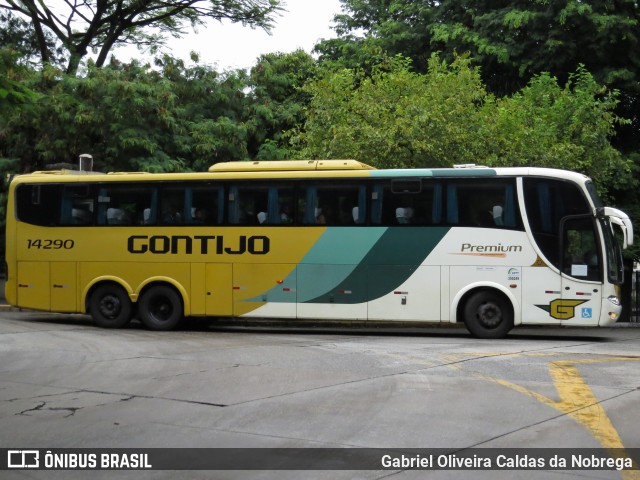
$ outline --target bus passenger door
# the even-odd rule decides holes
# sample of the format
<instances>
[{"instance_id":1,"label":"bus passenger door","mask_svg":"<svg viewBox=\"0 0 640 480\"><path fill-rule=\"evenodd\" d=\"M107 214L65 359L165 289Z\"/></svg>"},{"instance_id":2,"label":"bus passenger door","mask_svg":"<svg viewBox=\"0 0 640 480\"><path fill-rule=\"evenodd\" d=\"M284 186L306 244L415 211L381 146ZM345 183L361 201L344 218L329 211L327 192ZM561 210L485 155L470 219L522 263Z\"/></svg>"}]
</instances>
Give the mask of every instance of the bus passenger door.
<instances>
[{"instance_id":1,"label":"bus passenger door","mask_svg":"<svg viewBox=\"0 0 640 480\"><path fill-rule=\"evenodd\" d=\"M76 262L50 262L50 296L51 310L58 312L75 312L79 311L76 301L77 297L76 293L77 281L77 266Z\"/></svg>"},{"instance_id":2,"label":"bus passenger door","mask_svg":"<svg viewBox=\"0 0 640 480\"><path fill-rule=\"evenodd\" d=\"M603 273L602 262L597 233L593 217L588 215L565 217L561 223L562 235L562 255L561 262L563 275L561 280L562 300L552 311L564 323L568 325L599 325L602 297L602 277Z\"/></svg>"},{"instance_id":3,"label":"bus passenger door","mask_svg":"<svg viewBox=\"0 0 640 480\"><path fill-rule=\"evenodd\" d=\"M31 308L39 310L50 310L50 281L49 262L18 262L17 274L17 294L18 304L24 308Z\"/></svg>"}]
</instances>

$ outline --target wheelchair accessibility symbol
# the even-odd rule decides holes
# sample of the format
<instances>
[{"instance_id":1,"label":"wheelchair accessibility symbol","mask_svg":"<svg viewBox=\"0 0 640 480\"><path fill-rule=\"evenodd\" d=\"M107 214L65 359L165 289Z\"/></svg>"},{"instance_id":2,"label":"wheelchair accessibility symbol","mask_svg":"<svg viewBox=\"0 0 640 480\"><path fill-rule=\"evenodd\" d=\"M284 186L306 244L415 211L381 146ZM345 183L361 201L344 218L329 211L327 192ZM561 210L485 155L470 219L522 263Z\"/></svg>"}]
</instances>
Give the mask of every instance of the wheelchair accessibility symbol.
<instances>
[{"instance_id":1,"label":"wheelchair accessibility symbol","mask_svg":"<svg viewBox=\"0 0 640 480\"><path fill-rule=\"evenodd\" d=\"M593 314L592 312L592 308L584 308L582 309L581 310L581 317L591 319Z\"/></svg>"}]
</instances>

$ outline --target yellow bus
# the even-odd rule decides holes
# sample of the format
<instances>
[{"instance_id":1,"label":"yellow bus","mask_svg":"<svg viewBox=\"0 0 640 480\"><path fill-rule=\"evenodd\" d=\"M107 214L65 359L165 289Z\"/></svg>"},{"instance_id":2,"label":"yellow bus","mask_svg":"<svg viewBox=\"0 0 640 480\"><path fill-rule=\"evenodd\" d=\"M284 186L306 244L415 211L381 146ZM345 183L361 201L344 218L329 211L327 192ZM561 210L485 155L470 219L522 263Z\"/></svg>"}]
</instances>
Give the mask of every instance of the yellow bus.
<instances>
[{"instance_id":1,"label":"yellow bus","mask_svg":"<svg viewBox=\"0 0 640 480\"><path fill-rule=\"evenodd\" d=\"M620 314L620 285L623 281L621 247L633 243L633 230L627 214L602 204L590 179L576 172L531 168L490 168L465 165L453 168L380 170L350 159L321 161L232 162L213 165L208 172L176 174L121 173L103 174L70 171L40 172L15 176L10 183L7 213L7 301L15 306L46 311L90 314L99 327L120 328L136 317L152 330L171 330L185 317L308 319L371 322L425 322L464 323L473 335L483 338L502 338L517 324L601 326L613 324ZM619 243L613 229L621 230Z\"/></svg>"}]
</instances>

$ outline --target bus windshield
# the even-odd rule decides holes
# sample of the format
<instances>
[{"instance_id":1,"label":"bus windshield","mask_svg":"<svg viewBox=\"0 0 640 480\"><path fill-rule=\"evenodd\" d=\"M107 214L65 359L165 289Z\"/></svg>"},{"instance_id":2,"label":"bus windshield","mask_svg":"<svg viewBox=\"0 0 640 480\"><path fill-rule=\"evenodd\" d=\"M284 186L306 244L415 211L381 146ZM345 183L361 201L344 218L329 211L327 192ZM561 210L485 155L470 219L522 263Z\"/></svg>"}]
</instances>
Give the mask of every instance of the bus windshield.
<instances>
[{"instance_id":1,"label":"bus windshield","mask_svg":"<svg viewBox=\"0 0 640 480\"><path fill-rule=\"evenodd\" d=\"M615 284L623 284L623 266L622 253L619 242L616 240L611 223L608 219L605 218L601 220L601 227L605 243L605 247L606 253L605 257L607 262L607 270L608 282Z\"/></svg>"},{"instance_id":2,"label":"bus windshield","mask_svg":"<svg viewBox=\"0 0 640 480\"><path fill-rule=\"evenodd\" d=\"M597 208L602 208L606 205L604 203L598 194L595 185L592 181L587 181L586 183L586 187L592 201L596 209Z\"/></svg>"}]
</instances>

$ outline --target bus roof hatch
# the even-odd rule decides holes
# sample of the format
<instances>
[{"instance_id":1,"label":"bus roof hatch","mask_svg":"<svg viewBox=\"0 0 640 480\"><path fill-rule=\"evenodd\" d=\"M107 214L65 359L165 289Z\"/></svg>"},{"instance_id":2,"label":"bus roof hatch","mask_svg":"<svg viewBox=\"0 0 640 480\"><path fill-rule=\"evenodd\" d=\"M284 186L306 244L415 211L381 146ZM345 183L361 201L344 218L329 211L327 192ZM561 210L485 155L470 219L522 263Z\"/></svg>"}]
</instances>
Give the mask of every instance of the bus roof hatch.
<instances>
[{"instance_id":1,"label":"bus roof hatch","mask_svg":"<svg viewBox=\"0 0 640 480\"><path fill-rule=\"evenodd\" d=\"M355 160L288 160L286 161L245 161L223 162L215 164L209 168L209 172L237 172L260 171L299 171L322 170L373 170L376 168Z\"/></svg>"}]
</instances>

